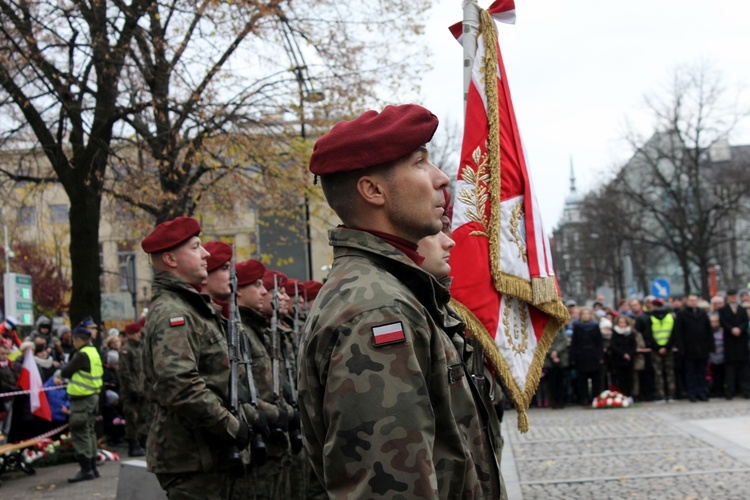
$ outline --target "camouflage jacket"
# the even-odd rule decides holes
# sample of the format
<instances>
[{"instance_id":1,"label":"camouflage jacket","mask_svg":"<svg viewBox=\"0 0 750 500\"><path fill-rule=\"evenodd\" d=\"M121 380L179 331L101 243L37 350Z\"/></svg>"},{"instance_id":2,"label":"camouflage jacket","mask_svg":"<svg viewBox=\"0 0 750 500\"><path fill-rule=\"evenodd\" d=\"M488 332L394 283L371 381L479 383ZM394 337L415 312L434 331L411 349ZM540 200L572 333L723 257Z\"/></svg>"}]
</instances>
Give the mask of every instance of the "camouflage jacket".
<instances>
[{"instance_id":1,"label":"camouflage jacket","mask_svg":"<svg viewBox=\"0 0 750 500\"><path fill-rule=\"evenodd\" d=\"M451 339L462 334L465 325L447 312L448 291L398 250L369 233L339 227L328 233L334 252L334 263L328 280L322 288L305 325L299 361L299 394L304 440L314 470L332 498L490 498L482 483L499 483L499 471L493 455L484 448L489 439L481 432L487 413L474 388L462 358Z\"/></svg>"},{"instance_id":2,"label":"camouflage jacket","mask_svg":"<svg viewBox=\"0 0 750 500\"><path fill-rule=\"evenodd\" d=\"M280 391L278 401L274 395L273 388L273 365L266 339L265 333L268 327L265 317L260 313L252 309L240 306L239 310L243 326L243 330L249 341L253 378L256 386L258 399L258 407L265 415L269 426L273 427L278 423L280 415L280 409L291 415L292 409L286 402L282 393ZM268 442L268 454L272 457L280 456L288 451L288 444L281 446L275 442ZM279 373L280 389L282 388L283 378L283 362L279 362Z\"/></svg>"},{"instance_id":3,"label":"camouflage jacket","mask_svg":"<svg viewBox=\"0 0 750 500\"><path fill-rule=\"evenodd\" d=\"M158 273L152 283L153 298L144 329L142 360L144 379L144 391L148 399L156 403L155 414L150 429L147 454L148 470L159 473L172 473L221 470L227 466L227 457L239 429L239 422L227 409L230 367L226 340L221 327L221 319L212 306L209 296L198 293L192 286L169 273Z\"/></svg>"},{"instance_id":4,"label":"camouflage jacket","mask_svg":"<svg viewBox=\"0 0 750 500\"><path fill-rule=\"evenodd\" d=\"M141 378L142 374L141 365L142 342L129 339L122 345L120 352L119 367L118 377L119 375L121 393L124 397L128 397L132 393L136 393L140 395L143 391Z\"/></svg>"}]
</instances>

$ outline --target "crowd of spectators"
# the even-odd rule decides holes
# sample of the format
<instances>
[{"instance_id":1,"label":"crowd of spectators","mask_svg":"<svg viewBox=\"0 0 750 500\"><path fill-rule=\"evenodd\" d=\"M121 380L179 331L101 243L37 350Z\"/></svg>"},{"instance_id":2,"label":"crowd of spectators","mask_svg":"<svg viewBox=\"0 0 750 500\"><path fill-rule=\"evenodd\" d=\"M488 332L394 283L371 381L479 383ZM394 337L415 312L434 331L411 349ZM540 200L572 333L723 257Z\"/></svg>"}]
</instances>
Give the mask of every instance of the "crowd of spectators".
<instances>
[{"instance_id":1,"label":"crowd of spectators","mask_svg":"<svg viewBox=\"0 0 750 500\"><path fill-rule=\"evenodd\" d=\"M750 294L729 289L725 296L714 296L710 301L700 300L697 296L673 297L665 300L649 296L642 299L621 300L616 308L606 306L603 298L598 297L591 307L581 307L574 301L566 302L571 320L558 331L545 360L542 379L533 404L542 407L561 408L568 404L591 405L593 399L605 389L615 390L637 401L652 401L656 403L670 403L677 399L685 399L692 402L707 401L712 397L731 399L739 396L750 399L750 340L748 335L750 304Z\"/></svg>"},{"instance_id":2,"label":"crowd of spectators","mask_svg":"<svg viewBox=\"0 0 750 500\"><path fill-rule=\"evenodd\" d=\"M14 318L8 317L0 322L0 429L8 442L16 442L35 437L60 427L69 421L70 403L65 387L66 383L61 374L61 369L69 363L75 351L70 327L64 326L55 329L51 320L45 316L39 316L34 329L24 337L20 336ZM120 396L120 372L119 367L120 351L127 338L125 332L112 327L101 341L100 353L104 369L103 381L104 385L100 395L100 435L105 437L109 445L117 445L124 440L126 423ZM18 382L26 350L32 350L34 360L45 388L45 395L51 411L52 422L32 414L28 394L23 394L3 397L2 395L19 391ZM94 340L98 335L98 327L88 318L76 327L88 329ZM127 327L140 330L142 323L133 323ZM140 456L142 451L138 448L133 456ZM135 388L139 385L137 381L128 385Z\"/></svg>"}]
</instances>

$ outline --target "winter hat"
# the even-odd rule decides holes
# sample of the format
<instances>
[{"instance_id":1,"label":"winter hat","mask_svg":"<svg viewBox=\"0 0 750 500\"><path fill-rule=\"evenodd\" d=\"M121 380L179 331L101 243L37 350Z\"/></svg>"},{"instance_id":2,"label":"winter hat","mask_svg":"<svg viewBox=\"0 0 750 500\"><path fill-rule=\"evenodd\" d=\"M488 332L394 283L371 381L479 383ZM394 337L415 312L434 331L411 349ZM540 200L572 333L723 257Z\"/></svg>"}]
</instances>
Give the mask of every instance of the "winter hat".
<instances>
[{"instance_id":1,"label":"winter hat","mask_svg":"<svg viewBox=\"0 0 750 500\"><path fill-rule=\"evenodd\" d=\"M109 365L118 365L119 363L119 353L115 350L108 350L106 358L108 366Z\"/></svg>"},{"instance_id":2,"label":"winter hat","mask_svg":"<svg viewBox=\"0 0 750 500\"><path fill-rule=\"evenodd\" d=\"M17 321L15 317L8 315L5 319L6 327L10 330L14 330L17 326Z\"/></svg>"}]
</instances>

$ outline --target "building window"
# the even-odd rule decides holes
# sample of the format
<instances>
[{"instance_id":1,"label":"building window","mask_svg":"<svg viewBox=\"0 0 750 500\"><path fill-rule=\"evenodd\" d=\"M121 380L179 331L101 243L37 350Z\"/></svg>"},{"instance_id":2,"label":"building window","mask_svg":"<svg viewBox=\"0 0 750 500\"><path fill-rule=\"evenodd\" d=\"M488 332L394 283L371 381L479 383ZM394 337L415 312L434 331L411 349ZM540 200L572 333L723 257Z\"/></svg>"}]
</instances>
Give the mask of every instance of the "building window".
<instances>
[{"instance_id":1,"label":"building window","mask_svg":"<svg viewBox=\"0 0 750 500\"><path fill-rule=\"evenodd\" d=\"M64 224L68 223L68 206L64 204L54 204L49 206L50 210L50 222L53 224Z\"/></svg>"},{"instance_id":2,"label":"building window","mask_svg":"<svg viewBox=\"0 0 750 500\"><path fill-rule=\"evenodd\" d=\"M19 225L26 226L30 226L36 223L36 207L32 206L25 206L18 209L18 215L17 220Z\"/></svg>"},{"instance_id":3,"label":"building window","mask_svg":"<svg viewBox=\"0 0 750 500\"><path fill-rule=\"evenodd\" d=\"M129 242L118 242L118 268L120 280L119 281L119 291L128 291L127 280L127 266L128 258L131 257L135 258L135 253L132 249L134 245Z\"/></svg>"}]
</instances>

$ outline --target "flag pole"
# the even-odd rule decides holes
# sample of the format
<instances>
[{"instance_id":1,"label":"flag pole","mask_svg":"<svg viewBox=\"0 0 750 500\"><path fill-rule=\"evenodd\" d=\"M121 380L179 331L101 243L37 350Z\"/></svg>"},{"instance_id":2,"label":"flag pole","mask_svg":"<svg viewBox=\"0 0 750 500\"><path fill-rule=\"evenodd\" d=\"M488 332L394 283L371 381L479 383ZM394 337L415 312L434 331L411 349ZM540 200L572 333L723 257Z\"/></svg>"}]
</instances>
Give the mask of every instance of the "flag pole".
<instances>
[{"instance_id":1,"label":"flag pole","mask_svg":"<svg viewBox=\"0 0 750 500\"><path fill-rule=\"evenodd\" d=\"M466 122L466 109L470 84L472 77L472 72L476 51L478 32L480 21L480 14L479 7L476 0L463 0L462 44L463 48L463 56L464 74L463 85L464 119ZM473 348L472 361L472 377L480 392L483 392L485 383L484 366L484 357L481 345L477 339L472 339L471 344ZM464 121L464 128L467 126Z\"/></svg>"},{"instance_id":2,"label":"flag pole","mask_svg":"<svg viewBox=\"0 0 750 500\"><path fill-rule=\"evenodd\" d=\"M463 50L463 63L464 67L463 92L464 112L466 108L468 96L468 91L471 80L473 66L476 50L476 42L480 20L479 8L476 0L463 0L462 42Z\"/></svg>"}]
</instances>

